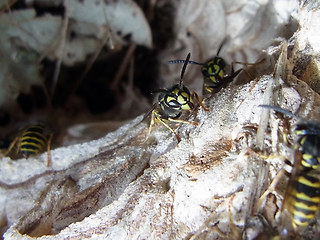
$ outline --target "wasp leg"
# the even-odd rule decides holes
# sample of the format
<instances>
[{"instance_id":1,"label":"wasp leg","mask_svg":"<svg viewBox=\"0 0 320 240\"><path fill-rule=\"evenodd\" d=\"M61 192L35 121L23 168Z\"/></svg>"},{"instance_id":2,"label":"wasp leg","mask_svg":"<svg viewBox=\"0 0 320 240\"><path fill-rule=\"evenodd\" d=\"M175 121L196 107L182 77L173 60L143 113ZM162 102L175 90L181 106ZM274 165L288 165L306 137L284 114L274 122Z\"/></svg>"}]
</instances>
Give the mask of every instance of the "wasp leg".
<instances>
[{"instance_id":1,"label":"wasp leg","mask_svg":"<svg viewBox=\"0 0 320 240\"><path fill-rule=\"evenodd\" d=\"M198 124L197 122L190 121L179 119L168 118L169 121L180 123L191 124L195 126L199 125ZM169 129L174 133L177 138L178 142L179 143L181 139L180 138L170 127L161 120L162 123Z\"/></svg>"},{"instance_id":2,"label":"wasp leg","mask_svg":"<svg viewBox=\"0 0 320 240\"><path fill-rule=\"evenodd\" d=\"M254 209L253 212L259 212L260 208L263 206L266 199L269 194L274 192L276 191L276 187L281 178L285 175L285 176L289 177L289 173L283 167L276 175L272 181L271 183L266 190L261 196L256 203L253 209Z\"/></svg>"},{"instance_id":3,"label":"wasp leg","mask_svg":"<svg viewBox=\"0 0 320 240\"><path fill-rule=\"evenodd\" d=\"M240 64L246 66L253 66L258 64L264 61L265 60L263 57L262 59L254 63L250 63L235 61L231 63L231 69L232 67L231 74L232 75L225 77L228 79L229 77L231 81L234 78L243 70L247 76L251 79L253 79L253 77L246 69L242 68L234 72L234 64Z\"/></svg>"},{"instance_id":4,"label":"wasp leg","mask_svg":"<svg viewBox=\"0 0 320 240\"><path fill-rule=\"evenodd\" d=\"M155 120L154 122L155 116L155 114L153 110L151 112L151 119L148 130L146 137L144 141L145 142L146 142L151 132L152 128L152 125L153 127ZM145 119L147 115L145 115L143 119Z\"/></svg>"},{"instance_id":5,"label":"wasp leg","mask_svg":"<svg viewBox=\"0 0 320 240\"><path fill-rule=\"evenodd\" d=\"M231 63L232 67L234 64L240 64L246 66L253 66L259 64L265 60L263 57L262 59L254 63L250 63L244 62L235 61Z\"/></svg>"},{"instance_id":6,"label":"wasp leg","mask_svg":"<svg viewBox=\"0 0 320 240\"><path fill-rule=\"evenodd\" d=\"M223 88L224 84L222 83L220 83L220 84L213 87L212 87L208 85L204 84L203 93L203 95L208 94L213 94L217 93ZM232 82L232 79L231 80Z\"/></svg>"},{"instance_id":7,"label":"wasp leg","mask_svg":"<svg viewBox=\"0 0 320 240\"><path fill-rule=\"evenodd\" d=\"M178 123L182 123L191 124L195 126L199 125L198 124L197 122L188 121L186 120L178 119L168 118L169 121L177 122Z\"/></svg>"},{"instance_id":8,"label":"wasp leg","mask_svg":"<svg viewBox=\"0 0 320 240\"><path fill-rule=\"evenodd\" d=\"M155 118L158 120L166 127L174 134L178 142L178 144L181 140L180 136L167 124L166 124L164 120L160 118ZM173 120L179 120L177 119L173 119L169 118L168 120L172 121ZM184 121L182 120L178 122Z\"/></svg>"},{"instance_id":9,"label":"wasp leg","mask_svg":"<svg viewBox=\"0 0 320 240\"><path fill-rule=\"evenodd\" d=\"M209 111L209 109L204 106L201 99L200 98L198 94L194 91L192 94L192 96L194 96L199 103L203 110L205 111Z\"/></svg>"},{"instance_id":10,"label":"wasp leg","mask_svg":"<svg viewBox=\"0 0 320 240\"><path fill-rule=\"evenodd\" d=\"M149 136L151 132L152 128L152 125L153 127L155 120L154 122L155 117L154 113L155 114L154 112L150 113L152 114L150 123L148 131L148 134L147 135Z\"/></svg>"},{"instance_id":11,"label":"wasp leg","mask_svg":"<svg viewBox=\"0 0 320 240\"><path fill-rule=\"evenodd\" d=\"M160 122L174 134L178 142L178 144L181 140L180 136L165 122L165 120L160 117L157 113L153 111L152 113L151 120L149 127L148 132L146 139L146 141L151 132L152 128L153 124L154 126L155 120L156 120ZM181 122L188 123L192 123L190 122L177 119L173 119L169 118L168 120L170 121Z\"/></svg>"},{"instance_id":12,"label":"wasp leg","mask_svg":"<svg viewBox=\"0 0 320 240\"><path fill-rule=\"evenodd\" d=\"M46 163L47 167L51 165L51 157L50 153L51 147L51 142L53 137L53 133L51 133L48 139L47 144L47 161Z\"/></svg>"},{"instance_id":13,"label":"wasp leg","mask_svg":"<svg viewBox=\"0 0 320 240\"><path fill-rule=\"evenodd\" d=\"M15 146L19 139L19 137L15 137L13 141L11 143L8 149L5 153L5 156L8 156L11 151ZM19 151L19 149L16 150Z\"/></svg>"},{"instance_id":14,"label":"wasp leg","mask_svg":"<svg viewBox=\"0 0 320 240\"><path fill-rule=\"evenodd\" d=\"M155 118L159 121L166 127L176 136L178 143L182 140L181 139L179 135L163 120L165 119L158 118L160 117L156 115ZM169 121L180 123L192 124L192 125L196 126L199 124L196 122L189 121L178 119L168 118Z\"/></svg>"}]
</instances>

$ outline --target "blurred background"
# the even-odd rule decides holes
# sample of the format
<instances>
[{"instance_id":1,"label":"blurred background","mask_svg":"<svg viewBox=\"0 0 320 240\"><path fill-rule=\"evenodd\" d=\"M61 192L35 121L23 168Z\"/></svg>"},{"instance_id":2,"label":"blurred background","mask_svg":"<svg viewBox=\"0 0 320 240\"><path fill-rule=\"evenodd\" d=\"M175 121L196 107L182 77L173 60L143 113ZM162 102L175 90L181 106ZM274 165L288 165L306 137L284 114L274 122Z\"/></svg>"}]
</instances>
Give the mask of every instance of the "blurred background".
<instances>
[{"instance_id":1,"label":"blurred background","mask_svg":"<svg viewBox=\"0 0 320 240\"><path fill-rule=\"evenodd\" d=\"M96 139L117 128L125 121L146 112L151 108L154 98L151 93L157 89L170 87L179 81L181 64L166 65L167 60L182 59L191 51L191 60L202 63L215 56L222 41L227 40L219 54L229 63L233 61L255 62L261 59L262 50L291 36L298 27L296 18L298 6L298 1L255 1L251 0L235 1L203 0L199 1L157 0L90 1L62 0L1 0L0 27L1 31L0 52L1 63L0 70L0 129L1 147L6 149L19 130L36 121L45 121L50 132L54 132L53 147ZM201 96L203 79L199 67L189 65L183 82L191 91L195 90Z\"/></svg>"}]
</instances>

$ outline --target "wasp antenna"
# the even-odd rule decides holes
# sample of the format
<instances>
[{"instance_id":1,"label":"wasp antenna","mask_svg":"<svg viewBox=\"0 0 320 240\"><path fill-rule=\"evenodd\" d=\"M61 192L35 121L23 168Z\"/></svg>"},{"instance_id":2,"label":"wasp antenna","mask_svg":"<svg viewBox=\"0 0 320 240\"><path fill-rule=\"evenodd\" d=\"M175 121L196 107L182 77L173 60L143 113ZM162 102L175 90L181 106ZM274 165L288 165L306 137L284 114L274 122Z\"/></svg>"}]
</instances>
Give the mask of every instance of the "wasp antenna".
<instances>
[{"instance_id":1,"label":"wasp antenna","mask_svg":"<svg viewBox=\"0 0 320 240\"><path fill-rule=\"evenodd\" d=\"M226 42L226 39L224 39L222 43L220 45L217 52L216 56L219 56L220 52L222 48Z\"/></svg>"},{"instance_id":2,"label":"wasp antenna","mask_svg":"<svg viewBox=\"0 0 320 240\"><path fill-rule=\"evenodd\" d=\"M230 38L230 36L226 36L221 43L217 52L216 56L219 56L220 52L222 48L225 44Z\"/></svg>"},{"instance_id":3,"label":"wasp antenna","mask_svg":"<svg viewBox=\"0 0 320 240\"><path fill-rule=\"evenodd\" d=\"M185 60L171 60L167 61L167 64L176 64L185 63Z\"/></svg>"},{"instance_id":4,"label":"wasp antenna","mask_svg":"<svg viewBox=\"0 0 320 240\"><path fill-rule=\"evenodd\" d=\"M171 60L167 61L167 64L177 64L186 63L186 60ZM192 64L199 65L203 66L204 65L203 63L199 63L194 61L188 61L187 64Z\"/></svg>"},{"instance_id":5,"label":"wasp antenna","mask_svg":"<svg viewBox=\"0 0 320 240\"><path fill-rule=\"evenodd\" d=\"M179 84L181 88L182 86L182 81L185 71L191 55L191 53L188 53L188 54L185 61L181 71L180 84Z\"/></svg>"},{"instance_id":6,"label":"wasp antenna","mask_svg":"<svg viewBox=\"0 0 320 240\"><path fill-rule=\"evenodd\" d=\"M303 120L303 119L297 116L291 112L289 111L276 106L268 105L260 105L257 107L261 107L270 109L275 111L286 115L299 120Z\"/></svg>"}]
</instances>

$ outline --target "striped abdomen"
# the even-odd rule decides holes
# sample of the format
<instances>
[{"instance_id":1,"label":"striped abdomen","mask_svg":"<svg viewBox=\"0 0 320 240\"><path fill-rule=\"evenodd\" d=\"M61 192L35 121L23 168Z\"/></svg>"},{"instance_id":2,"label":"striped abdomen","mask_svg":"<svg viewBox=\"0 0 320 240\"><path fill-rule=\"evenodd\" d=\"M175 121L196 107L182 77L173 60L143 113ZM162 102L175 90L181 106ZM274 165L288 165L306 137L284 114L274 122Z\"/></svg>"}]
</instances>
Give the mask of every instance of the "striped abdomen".
<instances>
[{"instance_id":1,"label":"striped abdomen","mask_svg":"<svg viewBox=\"0 0 320 240\"><path fill-rule=\"evenodd\" d=\"M298 149L302 154L302 158L301 163L304 168L310 168L317 169L320 165L320 135L310 134L305 134L300 137L297 143L297 147ZM303 131L297 131L296 129L296 133L300 133Z\"/></svg>"},{"instance_id":2,"label":"striped abdomen","mask_svg":"<svg viewBox=\"0 0 320 240\"><path fill-rule=\"evenodd\" d=\"M30 155L35 154L41 152L45 149L47 140L45 136L44 135L44 125L40 124L37 124L27 128L23 133L20 139L20 143L19 146L20 152L25 156L23 157L28 158Z\"/></svg>"},{"instance_id":3,"label":"striped abdomen","mask_svg":"<svg viewBox=\"0 0 320 240\"><path fill-rule=\"evenodd\" d=\"M288 197L289 197L288 202L289 206L288 209L292 216L292 224L295 229L299 227L303 227L308 225L310 221L314 219L317 212L319 208L320 198L320 183L318 178L311 176L309 176L307 172L302 171L296 178L293 182L292 190Z\"/></svg>"},{"instance_id":4,"label":"striped abdomen","mask_svg":"<svg viewBox=\"0 0 320 240\"><path fill-rule=\"evenodd\" d=\"M207 61L202 67L201 69L204 79L204 90L207 92L212 92L213 87L214 88L218 88L222 85L224 77L224 69L226 65L225 61L221 58L217 56L216 57L212 59Z\"/></svg>"}]
</instances>

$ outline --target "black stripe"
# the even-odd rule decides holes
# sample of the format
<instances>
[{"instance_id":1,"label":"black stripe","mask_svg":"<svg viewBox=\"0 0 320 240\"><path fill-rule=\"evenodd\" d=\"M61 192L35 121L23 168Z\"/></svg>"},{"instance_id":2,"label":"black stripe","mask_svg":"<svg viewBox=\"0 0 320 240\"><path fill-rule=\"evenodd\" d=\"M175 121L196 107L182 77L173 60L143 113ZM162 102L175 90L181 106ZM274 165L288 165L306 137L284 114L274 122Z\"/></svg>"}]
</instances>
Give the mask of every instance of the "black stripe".
<instances>
[{"instance_id":1,"label":"black stripe","mask_svg":"<svg viewBox=\"0 0 320 240\"><path fill-rule=\"evenodd\" d=\"M306 223L310 221L312 219L307 219L303 217L298 216L294 216L294 219L298 220L300 222L302 223L300 224L305 223Z\"/></svg>"},{"instance_id":2,"label":"black stripe","mask_svg":"<svg viewBox=\"0 0 320 240\"><path fill-rule=\"evenodd\" d=\"M295 202L300 203L302 203L308 206L308 207L317 206L318 206L318 202L313 202L311 201L298 198L296 196L292 196L295 200Z\"/></svg>"},{"instance_id":3,"label":"black stripe","mask_svg":"<svg viewBox=\"0 0 320 240\"><path fill-rule=\"evenodd\" d=\"M305 215L315 215L316 211L304 209L299 207L294 207L295 210L304 214Z\"/></svg>"},{"instance_id":4,"label":"black stripe","mask_svg":"<svg viewBox=\"0 0 320 240\"><path fill-rule=\"evenodd\" d=\"M28 138L26 139L22 139L22 141L26 141L28 139L32 139L36 140L37 138L38 142L43 141L41 142L46 142L46 138L42 135L37 133L26 133L28 134L24 134L21 138Z\"/></svg>"},{"instance_id":5,"label":"black stripe","mask_svg":"<svg viewBox=\"0 0 320 240\"><path fill-rule=\"evenodd\" d=\"M34 126L27 128L27 130L25 131L30 131L42 133L44 130L45 129L41 126Z\"/></svg>"},{"instance_id":6,"label":"black stripe","mask_svg":"<svg viewBox=\"0 0 320 240\"><path fill-rule=\"evenodd\" d=\"M20 148L25 146L26 145L31 145L30 143L36 144L39 148L41 148L46 145L45 144L45 143L38 140L40 139L24 139L20 144Z\"/></svg>"},{"instance_id":7,"label":"black stripe","mask_svg":"<svg viewBox=\"0 0 320 240\"><path fill-rule=\"evenodd\" d=\"M318 197L319 195L319 188L317 188L311 187L305 184L300 182L298 178L298 180L295 188L298 193L303 193L308 196L312 198L314 197ZM310 176L304 176L304 178L305 178L313 183L315 183L319 182L318 179L315 178Z\"/></svg>"},{"instance_id":8,"label":"black stripe","mask_svg":"<svg viewBox=\"0 0 320 240\"><path fill-rule=\"evenodd\" d=\"M27 144L20 145L20 149L22 149L22 148L26 150L22 150L22 152L25 151L37 151L37 152L42 150L41 145L34 146L34 145L29 144L25 143Z\"/></svg>"}]
</instances>

